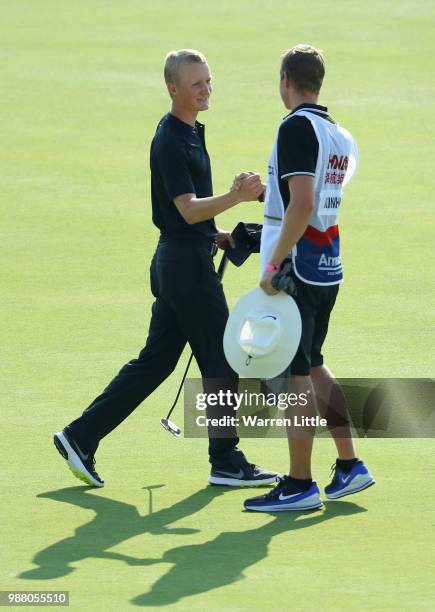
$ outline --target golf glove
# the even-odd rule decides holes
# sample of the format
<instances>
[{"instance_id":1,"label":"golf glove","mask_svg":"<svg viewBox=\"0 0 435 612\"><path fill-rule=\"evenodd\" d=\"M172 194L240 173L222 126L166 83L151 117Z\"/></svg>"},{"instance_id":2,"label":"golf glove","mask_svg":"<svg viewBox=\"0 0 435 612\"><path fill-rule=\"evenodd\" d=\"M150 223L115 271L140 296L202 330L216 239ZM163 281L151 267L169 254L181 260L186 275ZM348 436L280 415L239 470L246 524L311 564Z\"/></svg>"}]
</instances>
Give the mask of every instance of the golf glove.
<instances>
[{"instance_id":1,"label":"golf glove","mask_svg":"<svg viewBox=\"0 0 435 612\"><path fill-rule=\"evenodd\" d=\"M293 265L291 259L288 258L284 260L278 273L272 278L271 283L274 288L278 291L282 291L293 297L297 296L297 290L292 274Z\"/></svg>"}]
</instances>

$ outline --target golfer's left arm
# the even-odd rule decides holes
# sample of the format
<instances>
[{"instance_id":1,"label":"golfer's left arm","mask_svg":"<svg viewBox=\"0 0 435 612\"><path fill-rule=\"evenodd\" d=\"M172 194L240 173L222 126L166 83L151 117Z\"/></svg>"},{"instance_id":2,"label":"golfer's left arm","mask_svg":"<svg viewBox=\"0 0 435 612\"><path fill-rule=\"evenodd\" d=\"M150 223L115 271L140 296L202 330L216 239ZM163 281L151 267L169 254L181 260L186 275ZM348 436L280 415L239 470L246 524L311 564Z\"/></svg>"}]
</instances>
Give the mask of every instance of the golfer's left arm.
<instances>
[{"instance_id":1,"label":"golfer's left arm","mask_svg":"<svg viewBox=\"0 0 435 612\"><path fill-rule=\"evenodd\" d=\"M314 177L307 175L297 175L288 178L288 182L290 195L290 201L284 217L279 238L276 245L269 263L275 267L277 271L265 271L260 282L260 286L268 295L274 295L278 293L271 285L271 281L273 277L277 272L282 263L294 246L303 235L309 223L314 206Z\"/></svg>"}]
</instances>

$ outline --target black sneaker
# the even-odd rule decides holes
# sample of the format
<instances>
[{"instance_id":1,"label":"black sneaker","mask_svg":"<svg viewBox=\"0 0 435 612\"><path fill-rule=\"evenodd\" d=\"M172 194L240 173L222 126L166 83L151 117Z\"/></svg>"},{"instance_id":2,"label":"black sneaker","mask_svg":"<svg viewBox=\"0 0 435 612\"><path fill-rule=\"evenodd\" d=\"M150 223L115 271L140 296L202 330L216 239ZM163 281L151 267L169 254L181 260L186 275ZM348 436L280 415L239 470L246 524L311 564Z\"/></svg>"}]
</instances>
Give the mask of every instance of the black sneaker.
<instances>
[{"instance_id":1,"label":"black sneaker","mask_svg":"<svg viewBox=\"0 0 435 612\"><path fill-rule=\"evenodd\" d=\"M100 488L104 486L104 482L95 470L95 462L94 453L89 452L85 454L68 432L64 429L54 435L54 443L57 449L67 462L70 470L76 477L91 486L99 487Z\"/></svg>"},{"instance_id":2,"label":"black sneaker","mask_svg":"<svg viewBox=\"0 0 435 612\"><path fill-rule=\"evenodd\" d=\"M279 473L267 471L256 465L248 462L241 451L237 451L237 455L235 452L235 461L227 464L212 465L211 472L207 482L213 485L222 485L236 487L270 485L276 483L279 479Z\"/></svg>"}]
</instances>

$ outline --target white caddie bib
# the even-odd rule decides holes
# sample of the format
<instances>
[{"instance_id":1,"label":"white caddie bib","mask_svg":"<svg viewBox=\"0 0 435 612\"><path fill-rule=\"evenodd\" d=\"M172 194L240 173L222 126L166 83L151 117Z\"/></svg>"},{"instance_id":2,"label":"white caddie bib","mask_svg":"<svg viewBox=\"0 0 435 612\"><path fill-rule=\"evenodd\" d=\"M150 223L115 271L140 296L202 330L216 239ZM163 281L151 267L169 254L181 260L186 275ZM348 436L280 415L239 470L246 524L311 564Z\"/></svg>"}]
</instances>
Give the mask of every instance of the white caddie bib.
<instances>
[{"instance_id":1,"label":"white caddie bib","mask_svg":"<svg viewBox=\"0 0 435 612\"><path fill-rule=\"evenodd\" d=\"M355 172L358 162L357 146L351 134L345 129L306 109L301 109L283 119L290 122L295 116L305 116L311 123L318 141L319 148L315 174L315 196L314 207L307 230L294 247L291 254L296 275L306 283L318 285L333 285L341 282L343 278L339 241L338 220L339 210L341 205L343 188L350 180ZM288 178L278 176L278 131L269 161L267 186L265 200L265 213L261 243L261 271L263 272L272 255L280 234L281 226L288 203L283 201L278 182Z\"/></svg>"}]
</instances>

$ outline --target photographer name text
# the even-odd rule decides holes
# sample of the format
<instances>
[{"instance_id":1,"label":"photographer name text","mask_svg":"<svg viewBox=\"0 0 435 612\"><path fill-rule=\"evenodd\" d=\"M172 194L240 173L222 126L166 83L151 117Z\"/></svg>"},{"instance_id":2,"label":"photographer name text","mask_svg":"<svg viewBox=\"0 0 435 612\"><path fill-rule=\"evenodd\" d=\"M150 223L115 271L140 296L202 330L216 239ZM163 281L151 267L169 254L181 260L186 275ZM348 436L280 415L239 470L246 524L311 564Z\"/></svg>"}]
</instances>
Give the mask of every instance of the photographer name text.
<instances>
[{"instance_id":1,"label":"photographer name text","mask_svg":"<svg viewBox=\"0 0 435 612\"><path fill-rule=\"evenodd\" d=\"M283 418L264 418L253 415L242 415L241 417L229 416L224 416L217 418L209 418L204 415L198 415L196 418L196 425L200 427L239 427L241 423L245 426L254 427L308 427L327 427L327 420L318 416L310 416L296 415L291 418L287 417Z\"/></svg>"}]
</instances>

